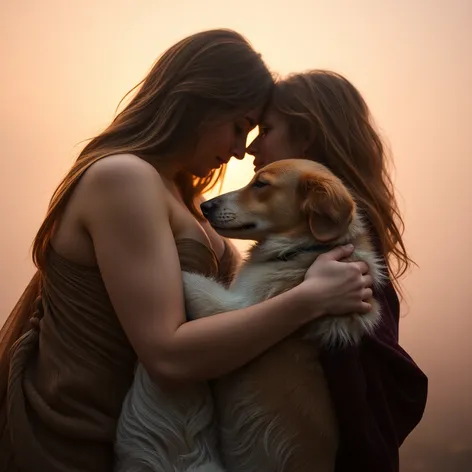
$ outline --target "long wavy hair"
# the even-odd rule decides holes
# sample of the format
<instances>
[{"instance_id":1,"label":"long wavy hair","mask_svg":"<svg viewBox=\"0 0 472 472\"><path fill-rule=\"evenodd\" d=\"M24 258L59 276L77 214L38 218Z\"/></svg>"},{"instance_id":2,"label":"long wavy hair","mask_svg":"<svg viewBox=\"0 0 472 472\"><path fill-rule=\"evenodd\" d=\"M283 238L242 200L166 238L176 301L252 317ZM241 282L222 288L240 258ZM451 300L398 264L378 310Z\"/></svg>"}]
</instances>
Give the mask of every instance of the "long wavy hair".
<instances>
[{"instance_id":1,"label":"long wavy hair","mask_svg":"<svg viewBox=\"0 0 472 472\"><path fill-rule=\"evenodd\" d=\"M325 70L314 70L303 73L293 74L284 79L277 81L272 98L272 108L287 120L289 136L295 143L302 139L311 144L307 148L305 157L320 162L332 170L352 191L359 206L377 237L380 248L387 262L390 274L399 289L398 280L409 268L413 262L407 252L403 239L404 223L398 207L393 184L389 171L390 157L375 126L369 108L359 91L343 75Z\"/></svg>"},{"instance_id":2,"label":"long wavy hair","mask_svg":"<svg viewBox=\"0 0 472 472\"><path fill-rule=\"evenodd\" d=\"M241 35L233 31L221 29L201 32L185 38L170 48L159 58L143 81L135 87L137 92L129 103L105 130L87 144L72 167L53 194L47 214L36 236L33 247L33 260L40 269L44 263L44 255L58 217L80 177L96 161L111 154L130 153L143 158L157 160L177 158L179 154L194 145L202 128L243 113L266 102L273 84L272 77L260 56ZM195 216L200 217L194 203L195 197L210 189L222 175L216 170L204 178L194 178L189 175L179 175L177 179L186 204Z\"/></svg>"},{"instance_id":3,"label":"long wavy hair","mask_svg":"<svg viewBox=\"0 0 472 472\"><path fill-rule=\"evenodd\" d=\"M41 277L46 264L46 252L58 221L78 181L90 166L101 159L114 154L129 153L156 163L166 159L176 159L195 145L202 129L243 114L266 103L273 87L273 78L261 57L244 37L234 31L225 29L215 29L188 36L169 48L155 63L145 78L125 96L134 93L129 102L106 129L88 142L69 171L54 192L46 215L33 242L33 260L38 270L0 331L0 402L5 395L8 375L8 360L10 348L30 327L30 318L34 313L40 294ZM186 205L197 218L201 217L195 205L196 198L214 186L223 176L224 170L212 172L204 178L197 178L181 172L176 179Z\"/></svg>"}]
</instances>

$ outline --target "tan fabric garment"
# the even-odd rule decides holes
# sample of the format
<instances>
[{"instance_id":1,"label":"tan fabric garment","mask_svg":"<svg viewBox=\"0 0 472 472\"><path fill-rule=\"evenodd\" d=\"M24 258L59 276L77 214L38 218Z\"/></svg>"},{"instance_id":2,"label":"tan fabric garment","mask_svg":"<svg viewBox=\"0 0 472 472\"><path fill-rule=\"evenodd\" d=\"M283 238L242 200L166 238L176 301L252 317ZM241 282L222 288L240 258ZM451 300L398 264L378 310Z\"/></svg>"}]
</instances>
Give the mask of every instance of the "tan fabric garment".
<instances>
[{"instance_id":1,"label":"tan fabric garment","mask_svg":"<svg viewBox=\"0 0 472 472\"><path fill-rule=\"evenodd\" d=\"M0 472L112 472L115 431L123 399L132 381L136 357L123 331L110 302L98 268L84 267L71 263L50 249L47 269L42 276L39 303L32 303L29 317L23 312L11 315L0 334L0 373L6 372L6 362L10 363L8 381L0 377ZM237 256L229 245L219 265L214 253L204 245L193 240L186 239L176 242L182 268L226 280L233 273ZM26 330L27 320L32 317L32 326L10 351L12 345ZM32 294L26 291L27 296L33 300Z\"/></svg>"}]
</instances>

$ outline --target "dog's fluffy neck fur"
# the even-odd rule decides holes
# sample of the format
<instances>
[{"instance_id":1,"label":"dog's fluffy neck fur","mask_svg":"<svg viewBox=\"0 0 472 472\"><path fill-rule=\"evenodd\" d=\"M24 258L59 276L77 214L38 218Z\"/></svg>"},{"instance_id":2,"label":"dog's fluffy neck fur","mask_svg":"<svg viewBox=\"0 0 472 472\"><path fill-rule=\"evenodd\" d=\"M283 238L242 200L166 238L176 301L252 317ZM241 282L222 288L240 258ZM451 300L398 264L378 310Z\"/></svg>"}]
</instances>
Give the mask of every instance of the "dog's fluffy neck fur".
<instances>
[{"instance_id":1,"label":"dog's fluffy neck fur","mask_svg":"<svg viewBox=\"0 0 472 472\"><path fill-rule=\"evenodd\" d=\"M255 262L268 262L272 260L281 260L290 259L295 257L299 254L305 254L313 250L313 260L322 252L327 252L331 249L337 246L351 243L356 247L356 241L359 237L367 235L366 228L358 212L356 212L348 229L342 237L333 240L328 243L319 241L309 232L300 236L274 235L269 237L262 241L257 242L248 250L248 260Z\"/></svg>"}]
</instances>

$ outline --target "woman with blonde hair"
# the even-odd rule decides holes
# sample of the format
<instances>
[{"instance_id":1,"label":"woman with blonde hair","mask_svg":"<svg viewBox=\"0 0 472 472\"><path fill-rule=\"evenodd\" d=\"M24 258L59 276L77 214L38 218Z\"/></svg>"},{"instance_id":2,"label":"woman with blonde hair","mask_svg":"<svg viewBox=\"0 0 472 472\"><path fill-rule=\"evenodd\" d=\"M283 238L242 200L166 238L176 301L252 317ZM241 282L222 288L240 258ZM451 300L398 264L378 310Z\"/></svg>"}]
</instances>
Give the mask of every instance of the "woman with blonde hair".
<instances>
[{"instance_id":1,"label":"woman with blonde hair","mask_svg":"<svg viewBox=\"0 0 472 472\"><path fill-rule=\"evenodd\" d=\"M411 261L402 238L403 222L396 202L393 185L388 170L388 157L381 139L375 127L368 107L358 90L344 77L331 71L315 70L306 73L294 74L276 83L271 102L263 116L258 137L249 145L248 152L253 155L256 170L273 161L302 157L320 162L332 170L352 191L369 227L379 255L384 259L389 269L390 279L380 292L375 294L382 307L382 322L374 334L365 338L359 346L322 353L322 362L338 418L340 433L340 448L338 452L336 472L399 472L399 447L422 418L427 398L427 378L410 357L400 346L398 336L400 307L395 287L399 288L399 279L409 268Z\"/></svg>"},{"instance_id":2,"label":"woman with blonde hair","mask_svg":"<svg viewBox=\"0 0 472 472\"><path fill-rule=\"evenodd\" d=\"M340 262L353 248L338 247L314 263L299 286L277 297L248 308L186 323L182 290L181 269L191 270L229 281L238 259L234 250L206 224L197 206L204 191L217 181L230 157L244 158L247 134L255 126L273 88L273 78L259 55L241 35L229 30L211 30L188 36L164 52L141 83L132 99L103 132L89 141L53 195L50 206L33 244L33 258L38 270L0 333L0 471L32 472L113 471L113 444L122 402L130 386L137 359L156 382L175 384L218 377L248 362L304 324L320 316L369 311L372 280L365 264Z\"/></svg>"}]
</instances>

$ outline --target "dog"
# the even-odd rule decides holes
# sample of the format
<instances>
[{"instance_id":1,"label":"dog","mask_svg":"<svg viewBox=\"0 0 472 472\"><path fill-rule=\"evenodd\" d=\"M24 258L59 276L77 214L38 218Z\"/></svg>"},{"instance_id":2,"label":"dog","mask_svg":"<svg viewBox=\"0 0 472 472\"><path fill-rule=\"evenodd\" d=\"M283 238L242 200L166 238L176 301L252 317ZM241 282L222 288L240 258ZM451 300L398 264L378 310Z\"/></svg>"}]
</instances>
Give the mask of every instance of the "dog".
<instances>
[{"instance_id":1,"label":"dog","mask_svg":"<svg viewBox=\"0 0 472 472\"><path fill-rule=\"evenodd\" d=\"M118 461L117 471L204 472L333 472L338 443L336 418L318 356L318 348L339 348L358 343L364 335L372 332L381 319L380 307L376 300L370 300L373 309L365 315L328 316L315 320L241 368L212 382L186 387L182 392L166 392L150 381L142 366L138 366L134 383L124 403L119 425L116 446ZM376 254L353 197L344 184L325 167L310 160L292 159L273 163L259 170L247 186L204 202L201 206L204 215L215 230L224 237L256 241L230 286L225 287L216 281L198 274L183 272L187 318L194 319L240 309L263 301L291 289L303 281L307 270L317 257L338 245L353 243L356 249L349 259L367 261L376 287L380 287L386 278L385 266Z\"/></svg>"}]
</instances>

